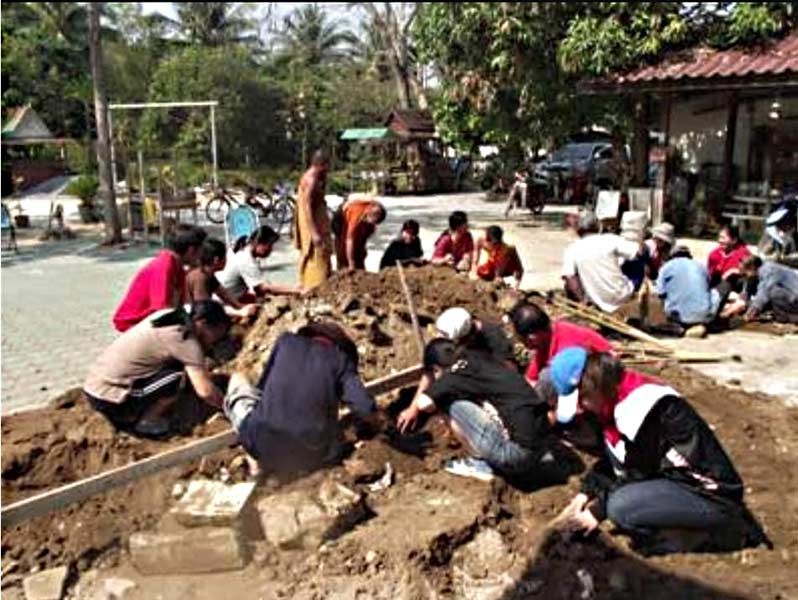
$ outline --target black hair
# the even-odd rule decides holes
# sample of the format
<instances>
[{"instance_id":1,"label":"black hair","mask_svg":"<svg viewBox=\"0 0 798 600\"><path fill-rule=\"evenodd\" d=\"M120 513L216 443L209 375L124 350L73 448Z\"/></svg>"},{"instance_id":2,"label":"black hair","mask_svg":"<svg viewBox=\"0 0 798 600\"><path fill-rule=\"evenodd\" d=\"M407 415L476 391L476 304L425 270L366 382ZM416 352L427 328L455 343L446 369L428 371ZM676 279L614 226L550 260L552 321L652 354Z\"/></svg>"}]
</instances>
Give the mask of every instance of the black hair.
<instances>
[{"instance_id":1,"label":"black hair","mask_svg":"<svg viewBox=\"0 0 798 600\"><path fill-rule=\"evenodd\" d=\"M745 269L752 269L757 270L762 267L763 263L762 259L758 256L754 255L750 255L743 260L740 266Z\"/></svg>"},{"instance_id":2,"label":"black hair","mask_svg":"<svg viewBox=\"0 0 798 600\"><path fill-rule=\"evenodd\" d=\"M730 223L723 225L721 231L725 230L733 240L740 240L740 231L738 226Z\"/></svg>"},{"instance_id":3,"label":"black hair","mask_svg":"<svg viewBox=\"0 0 798 600\"><path fill-rule=\"evenodd\" d=\"M671 253L670 256L671 259L676 258L692 258L692 254L689 248L685 246L681 245L682 246L676 246Z\"/></svg>"},{"instance_id":4,"label":"black hair","mask_svg":"<svg viewBox=\"0 0 798 600\"><path fill-rule=\"evenodd\" d=\"M167 247L182 257L191 247L200 247L207 236L207 234L203 228L197 226L185 224L177 224L165 242Z\"/></svg>"},{"instance_id":5,"label":"black hair","mask_svg":"<svg viewBox=\"0 0 798 600\"><path fill-rule=\"evenodd\" d=\"M501 243L503 239L503 230L498 226L494 225L490 226L486 229L486 239L492 243Z\"/></svg>"},{"instance_id":6,"label":"black hair","mask_svg":"<svg viewBox=\"0 0 798 600\"><path fill-rule=\"evenodd\" d=\"M455 211L450 214L448 221L449 223L449 229L453 231L462 226L468 224L467 214L463 211Z\"/></svg>"},{"instance_id":7,"label":"black hair","mask_svg":"<svg viewBox=\"0 0 798 600\"><path fill-rule=\"evenodd\" d=\"M402 227L402 231L408 231L412 233L417 236L419 235L420 227L418 222L413 219L409 219L403 223Z\"/></svg>"},{"instance_id":8,"label":"black hair","mask_svg":"<svg viewBox=\"0 0 798 600\"><path fill-rule=\"evenodd\" d=\"M238 252L248 244L275 244L279 239L279 234L273 229L266 225L262 225L248 236L242 236L237 239L233 246L233 253Z\"/></svg>"},{"instance_id":9,"label":"black hair","mask_svg":"<svg viewBox=\"0 0 798 600\"><path fill-rule=\"evenodd\" d=\"M311 322L298 330L297 335L310 338L315 337L323 337L328 339L334 343L353 363L357 369L359 361L359 356L356 345L343 328L338 324L329 320Z\"/></svg>"},{"instance_id":10,"label":"black hair","mask_svg":"<svg viewBox=\"0 0 798 600\"><path fill-rule=\"evenodd\" d=\"M201 247L199 261L202 266L209 266L218 260L224 259L226 254L226 245L221 241L214 238L206 238Z\"/></svg>"},{"instance_id":11,"label":"black hair","mask_svg":"<svg viewBox=\"0 0 798 600\"><path fill-rule=\"evenodd\" d=\"M529 303L522 300L515 304L508 314L509 318L513 325L516 332L519 336L528 336L543 331L548 331L551 327L550 319L544 310L535 304Z\"/></svg>"},{"instance_id":12,"label":"black hair","mask_svg":"<svg viewBox=\"0 0 798 600\"><path fill-rule=\"evenodd\" d=\"M229 327L231 322L229 317L226 313L222 304L213 300L202 300L191 304L190 317L192 321L196 321L200 320L205 322L210 327L222 326Z\"/></svg>"},{"instance_id":13,"label":"black hair","mask_svg":"<svg viewBox=\"0 0 798 600\"><path fill-rule=\"evenodd\" d=\"M456 345L451 341L445 338L436 338L428 342L424 350L423 361L424 368L429 369L433 367L449 368L453 365L456 359Z\"/></svg>"}]
</instances>

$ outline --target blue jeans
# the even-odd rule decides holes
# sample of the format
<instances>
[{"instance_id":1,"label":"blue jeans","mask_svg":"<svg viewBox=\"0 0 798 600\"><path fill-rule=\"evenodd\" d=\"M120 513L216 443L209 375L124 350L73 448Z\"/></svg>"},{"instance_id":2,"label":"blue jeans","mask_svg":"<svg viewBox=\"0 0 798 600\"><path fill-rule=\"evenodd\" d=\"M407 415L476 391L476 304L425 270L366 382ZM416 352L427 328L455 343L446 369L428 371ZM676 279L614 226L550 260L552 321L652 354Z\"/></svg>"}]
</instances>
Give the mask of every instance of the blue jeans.
<instances>
[{"instance_id":1,"label":"blue jeans","mask_svg":"<svg viewBox=\"0 0 798 600\"><path fill-rule=\"evenodd\" d=\"M620 528L627 531L645 534L651 533L655 530L672 528L718 530L737 520L720 502L714 501L696 492L687 485L668 479L656 479L626 484L611 492L607 500L607 516Z\"/></svg>"},{"instance_id":2,"label":"blue jeans","mask_svg":"<svg viewBox=\"0 0 798 600\"><path fill-rule=\"evenodd\" d=\"M512 474L523 472L529 468L533 459L533 453L511 440L505 428L498 418L492 415L480 406L470 401L460 400L452 403L448 412L450 418L465 438L469 446L477 453L477 457L484 460L497 469L505 473Z\"/></svg>"}]
</instances>

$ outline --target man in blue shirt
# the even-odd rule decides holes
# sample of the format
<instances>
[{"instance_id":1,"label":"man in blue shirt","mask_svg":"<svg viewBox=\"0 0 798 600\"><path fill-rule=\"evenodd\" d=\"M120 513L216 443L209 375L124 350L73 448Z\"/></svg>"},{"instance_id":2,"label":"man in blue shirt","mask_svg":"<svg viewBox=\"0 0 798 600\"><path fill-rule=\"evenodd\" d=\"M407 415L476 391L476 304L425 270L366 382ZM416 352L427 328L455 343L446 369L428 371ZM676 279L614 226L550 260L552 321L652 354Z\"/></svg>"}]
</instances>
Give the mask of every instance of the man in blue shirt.
<instances>
[{"instance_id":1,"label":"man in blue shirt","mask_svg":"<svg viewBox=\"0 0 798 600\"><path fill-rule=\"evenodd\" d=\"M756 256L750 256L741 263L741 271L746 280L746 290L737 302L729 306L726 315L730 316L745 313L746 320L756 319L763 312L768 309L772 311L774 320L778 322L791 323L798 323L798 270L774 262L764 261ZM755 288L755 293L751 292Z\"/></svg>"},{"instance_id":2,"label":"man in blue shirt","mask_svg":"<svg viewBox=\"0 0 798 600\"><path fill-rule=\"evenodd\" d=\"M308 325L295 333L284 333L277 340L257 385L252 385L238 372L231 378L224 404L225 413L237 432L241 443L265 470L283 473L311 470L340 459L341 437L338 413L341 400L358 416L368 420L375 412L375 403L366 390L357 372L358 358L356 346L339 325L328 321Z\"/></svg>"},{"instance_id":3,"label":"man in blue shirt","mask_svg":"<svg viewBox=\"0 0 798 600\"><path fill-rule=\"evenodd\" d=\"M710 290L708 272L702 264L692 259L689 249L683 246L678 246L673 251L669 260L660 271L656 286L657 293L664 301L665 313L671 321L686 328L711 322L717 314L721 303L721 293L716 289Z\"/></svg>"}]
</instances>

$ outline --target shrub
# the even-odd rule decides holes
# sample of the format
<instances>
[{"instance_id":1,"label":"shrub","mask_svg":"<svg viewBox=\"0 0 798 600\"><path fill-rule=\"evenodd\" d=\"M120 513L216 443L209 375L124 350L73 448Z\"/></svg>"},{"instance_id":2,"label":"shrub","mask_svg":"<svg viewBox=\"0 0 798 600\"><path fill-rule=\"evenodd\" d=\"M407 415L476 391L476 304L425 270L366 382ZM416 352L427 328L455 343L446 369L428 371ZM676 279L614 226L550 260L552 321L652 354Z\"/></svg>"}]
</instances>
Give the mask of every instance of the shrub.
<instances>
[{"instance_id":1,"label":"shrub","mask_svg":"<svg viewBox=\"0 0 798 600\"><path fill-rule=\"evenodd\" d=\"M94 199L97 193L99 185L97 178L93 175L81 175L71 181L65 189L65 193L71 195L76 196L81 199L84 203L91 203Z\"/></svg>"}]
</instances>

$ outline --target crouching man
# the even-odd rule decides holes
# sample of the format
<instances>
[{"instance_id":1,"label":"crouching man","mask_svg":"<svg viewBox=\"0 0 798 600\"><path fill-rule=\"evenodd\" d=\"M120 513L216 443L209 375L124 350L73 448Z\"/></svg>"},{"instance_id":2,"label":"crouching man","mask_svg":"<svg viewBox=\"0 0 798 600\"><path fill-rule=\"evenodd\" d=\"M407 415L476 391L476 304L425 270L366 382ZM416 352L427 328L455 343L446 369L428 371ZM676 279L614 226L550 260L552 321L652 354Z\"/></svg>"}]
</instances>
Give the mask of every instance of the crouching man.
<instances>
[{"instance_id":1,"label":"crouching man","mask_svg":"<svg viewBox=\"0 0 798 600\"><path fill-rule=\"evenodd\" d=\"M446 470L455 474L491 481L495 470L511 477L529 473L554 461L554 457L543 448L550 432L547 417L547 406L519 373L510 370L499 360L486 351L467 349L459 351L451 341L439 338L430 342L425 349L424 366L433 373L434 380L426 391L415 398L411 405L399 415L397 426L401 433L414 429L421 412L431 413L439 409L447 414L452 432L471 457L447 462Z\"/></svg>"},{"instance_id":2,"label":"crouching man","mask_svg":"<svg viewBox=\"0 0 798 600\"><path fill-rule=\"evenodd\" d=\"M366 390L358 374L358 356L355 344L338 324L327 321L307 325L295 333L284 333L278 339L256 385L252 385L242 373L236 373L232 376L224 402L224 411L238 434L240 442L264 471L283 473L312 470L338 461L342 450L341 430L338 420L338 411L342 400L357 416L370 420L375 416L375 403Z\"/></svg>"},{"instance_id":3,"label":"crouching man","mask_svg":"<svg viewBox=\"0 0 798 600\"><path fill-rule=\"evenodd\" d=\"M212 300L205 300L192 304L190 314L181 308L158 311L125 332L103 351L90 369L83 390L91 404L119 429L132 431L140 435L154 437L165 435L169 429L168 411L173 405L186 374L198 397L213 406L221 409L223 394L215 386L206 367L205 356L228 333L230 321L222 305Z\"/></svg>"},{"instance_id":4,"label":"crouching man","mask_svg":"<svg viewBox=\"0 0 798 600\"><path fill-rule=\"evenodd\" d=\"M602 425L606 456L582 481L582 492L571 503L569 525L574 529L593 531L605 517L631 536L636 548L646 552L694 551L713 548L736 549L746 542L748 527L743 501L743 483L730 459L709 426L676 390L654 379L623 367L619 360L606 353L591 353L573 346L555 356L551 366L552 379L559 394L558 419L565 422L584 411L596 415Z\"/></svg>"}]
</instances>

